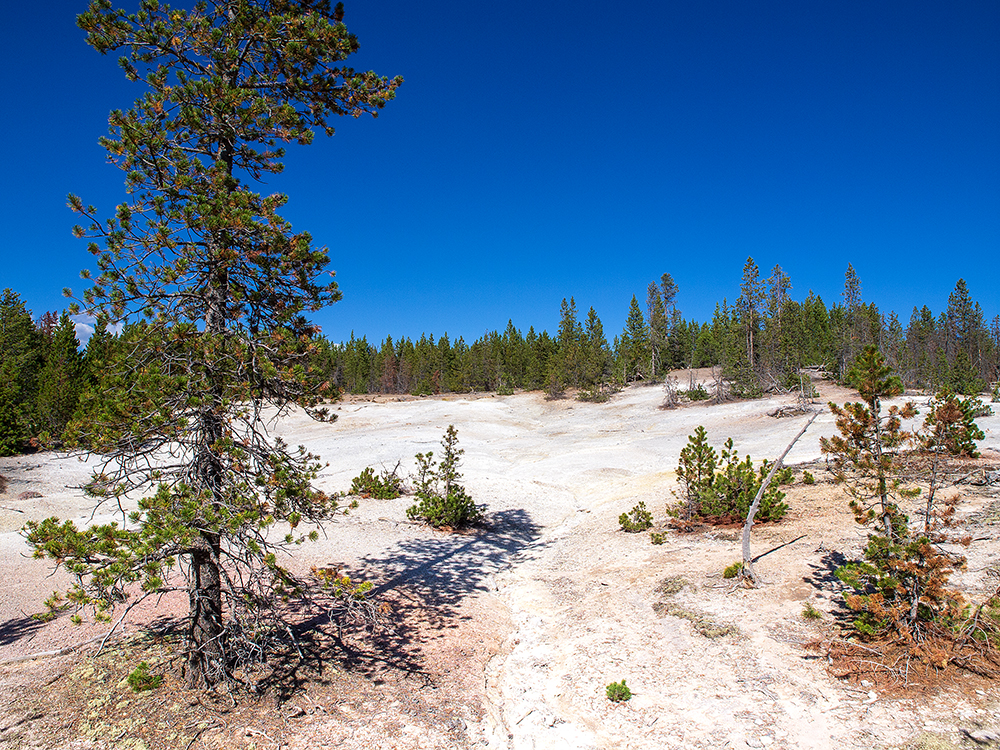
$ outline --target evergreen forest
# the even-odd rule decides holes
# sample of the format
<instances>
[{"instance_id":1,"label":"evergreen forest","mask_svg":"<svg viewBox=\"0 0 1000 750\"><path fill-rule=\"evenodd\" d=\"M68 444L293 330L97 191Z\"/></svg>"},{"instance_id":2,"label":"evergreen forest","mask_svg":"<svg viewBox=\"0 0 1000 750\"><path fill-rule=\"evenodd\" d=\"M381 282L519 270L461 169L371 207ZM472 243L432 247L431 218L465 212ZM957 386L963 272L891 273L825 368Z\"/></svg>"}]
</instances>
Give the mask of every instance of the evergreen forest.
<instances>
[{"instance_id":1,"label":"evergreen forest","mask_svg":"<svg viewBox=\"0 0 1000 750\"><path fill-rule=\"evenodd\" d=\"M624 328L609 340L596 309L580 311L574 298L562 299L558 329L554 332L520 329L510 320L503 331L488 331L473 342L425 333L415 340L402 336L377 342L353 335L341 343L314 334L307 354L309 377L335 392L357 394L430 394L540 390L555 398L570 394L584 400L604 400L615 390L634 382L661 383L672 370L716 367L718 387L726 398L751 398L800 388L800 369L817 368L842 381L862 350L874 344L907 389L1000 397L1000 315L987 320L962 279L956 283L944 311L916 305L905 324L894 312L883 313L875 303L862 301L861 282L851 265L846 270L842 298L829 305L811 290L801 301L791 298L791 281L778 265L765 278L751 257L747 259L736 299L717 302L711 321L687 320L676 304L678 287L669 273L648 284L644 297L632 295ZM47 447L87 447L91 417L117 408L114 394L123 392L127 361L136 359L136 347L157 346L145 323L128 323L115 335L100 319L85 347L80 347L69 314L46 312L35 318L15 291L6 288L0 296L0 456Z\"/></svg>"}]
</instances>

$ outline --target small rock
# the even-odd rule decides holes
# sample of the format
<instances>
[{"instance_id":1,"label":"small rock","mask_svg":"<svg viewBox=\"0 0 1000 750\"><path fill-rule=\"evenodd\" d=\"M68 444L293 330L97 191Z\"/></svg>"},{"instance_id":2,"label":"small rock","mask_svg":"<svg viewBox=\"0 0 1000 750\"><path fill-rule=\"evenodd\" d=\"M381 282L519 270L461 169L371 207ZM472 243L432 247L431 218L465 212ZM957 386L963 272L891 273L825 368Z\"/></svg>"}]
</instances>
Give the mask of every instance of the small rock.
<instances>
[{"instance_id":1,"label":"small rock","mask_svg":"<svg viewBox=\"0 0 1000 750\"><path fill-rule=\"evenodd\" d=\"M26 491L19 493L15 498L20 501L36 498L42 497L41 494L35 491Z\"/></svg>"}]
</instances>

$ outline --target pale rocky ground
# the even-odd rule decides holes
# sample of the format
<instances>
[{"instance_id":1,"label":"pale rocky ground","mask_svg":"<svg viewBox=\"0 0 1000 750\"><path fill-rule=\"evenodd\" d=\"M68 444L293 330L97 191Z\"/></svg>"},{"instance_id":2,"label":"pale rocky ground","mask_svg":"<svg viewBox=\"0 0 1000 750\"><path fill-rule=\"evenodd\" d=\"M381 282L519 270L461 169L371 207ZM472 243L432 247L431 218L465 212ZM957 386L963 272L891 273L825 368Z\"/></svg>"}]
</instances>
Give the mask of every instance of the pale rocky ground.
<instances>
[{"instance_id":1,"label":"pale rocky ground","mask_svg":"<svg viewBox=\"0 0 1000 750\"><path fill-rule=\"evenodd\" d=\"M365 466L414 468L413 454L438 449L448 424L458 429L467 491L487 508L490 530L468 534L440 533L406 521L409 500L366 500L346 517L327 526L322 541L296 551L293 568L332 564L373 579L392 601L411 638L395 656L410 667L387 666L384 675L351 675L351 701L333 701L306 685L294 704L310 710L260 738L252 729L206 730L192 747L581 749L588 748L865 748L901 746L929 733L960 741L960 731L999 728L1000 688L962 678L934 694L880 691L832 678L820 653L802 647L825 636L831 617L813 625L801 616L805 601L827 614L838 609L840 585L831 574L840 559L858 554L865 535L852 520L844 495L816 465L817 485L789 489L790 514L783 522L754 529L754 552L762 552L804 534L804 538L765 557L756 565L765 585L752 590L722 580L721 570L740 558L738 528L683 535L669 530L664 545L652 545L648 534L621 533L617 517L642 499L663 528L675 485L676 457L697 425L704 425L715 447L731 436L742 455L775 458L808 417L774 418L766 414L790 397L661 411L662 389L633 386L604 404L546 400L538 393L503 396L447 396L423 399L352 399L334 406L339 421L323 425L295 415L274 426L292 445L302 443L329 463L318 482L323 489L343 491ZM96 625L73 628L64 617L43 626L27 618L50 591L66 583L43 562L29 559L18 530L27 520L56 515L86 523L93 509L76 486L87 480L88 464L49 453L0 460L0 472L12 480L0 507L0 660L58 648L107 630ZM1000 542L979 533L968 553L969 570L954 579L973 600L985 598L998 584L987 574L1000 565ZM792 466L820 459L819 436L835 432L824 401L850 399L850 392L820 382L823 413L785 460ZM72 675L75 656L0 667L0 693L11 696L46 668ZM0 713L0 747L41 747L14 709ZM1000 462L1000 416L982 418L984 457ZM72 737L73 728L54 747L125 747L99 737ZM713 639L698 633L685 613L738 632ZM605 685L624 678L635 697L615 705L605 698ZM663 580L680 577L686 582L674 595L658 591ZM963 516L982 508L989 499L971 498L959 508ZM25 490L38 491L39 498L16 499Z\"/></svg>"}]
</instances>

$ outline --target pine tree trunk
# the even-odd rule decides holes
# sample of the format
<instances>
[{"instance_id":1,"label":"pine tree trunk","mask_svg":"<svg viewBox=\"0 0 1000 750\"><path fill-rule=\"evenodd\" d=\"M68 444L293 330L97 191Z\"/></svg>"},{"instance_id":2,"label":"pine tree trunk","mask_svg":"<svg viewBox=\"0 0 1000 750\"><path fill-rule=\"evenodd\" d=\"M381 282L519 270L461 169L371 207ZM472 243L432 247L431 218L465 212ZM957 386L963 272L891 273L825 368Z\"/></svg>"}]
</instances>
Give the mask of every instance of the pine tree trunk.
<instances>
[{"instance_id":1,"label":"pine tree trunk","mask_svg":"<svg viewBox=\"0 0 1000 750\"><path fill-rule=\"evenodd\" d=\"M223 643L221 581L220 571L218 565L220 542L218 535L202 534L197 548L191 552L191 564L189 588L188 671L188 685L192 688L208 686L224 679L227 667Z\"/></svg>"},{"instance_id":2,"label":"pine tree trunk","mask_svg":"<svg viewBox=\"0 0 1000 750\"><path fill-rule=\"evenodd\" d=\"M228 666L223 639L223 610L220 567L221 539L220 534L203 529L190 552L191 562L189 585L188 683L193 687L213 684L225 679ZM221 372L214 368L209 373L205 410L200 415L200 443L194 469L197 491L209 493L211 507L208 516L214 515L223 500L222 494L223 472L217 444L224 436L225 426L221 417L225 386ZM229 276L223 263L210 270L208 286L204 291L206 306L206 335L221 336L226 331Z\"/></svg>"}]
</instances>

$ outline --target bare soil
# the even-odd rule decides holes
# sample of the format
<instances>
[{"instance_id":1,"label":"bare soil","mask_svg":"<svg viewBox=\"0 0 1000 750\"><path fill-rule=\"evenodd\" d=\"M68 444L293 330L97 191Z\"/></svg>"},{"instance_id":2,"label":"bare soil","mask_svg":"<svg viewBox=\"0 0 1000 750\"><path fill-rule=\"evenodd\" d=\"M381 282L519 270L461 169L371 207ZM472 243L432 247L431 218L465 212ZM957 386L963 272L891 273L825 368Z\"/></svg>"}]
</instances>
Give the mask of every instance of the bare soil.
<instances>
[{"instance_id":1,"label":"bare soil","mask_svg":"<svg viewBox=\"0 0 1000 750\"><path fill-rule=\"evenodd\" d=\"M633 386L600 405L538 395L350 398L333 406L340 419L331 426L295 415L273 426L290 444L302 443L329 463L319 482L325 490L345 490L365 466L413 469L413 454L435 449L449 423L458 429L466 488L489 514L486 527L459 535L439 532L406 521L409 500L362 500L359 508L326 528L320 542L298 549L286 562L298 571L330 565L374 582L391 610L391 627L373 634L347 630L342 639L314 613L303 613L306 659L274 663L261 695L183 691L176 670L179 645L172 628L187 603L182 595L137 606L98 656L98 640L60 656L47 654L108 633L107 624L72 625L65 614L46 624L34 618L46 596L68 582L44 561L32 560L18 530L26 521L56 515L83 523L116 517L119 508L94 509L79 489L96 463L49 453L0 460L0 473L10 480L0 499L0 700L0 747L19 748L717 748L816 748L963 747L1000 729L1000 689L992 682L954 671L908 686L893 677L838 677L828 658L831 644L848 635L836 567L859 553L865 537L823 464L817 438L835 431L827 410L787 457L798 479L788 490L789 515L779 523L754 527L753 549L763 556L755 566L765 585L751 590L723 579L722 570L740 558L739 528L713 528L684 534L667 528L678 454L695 427L703 424L716 447L731 436L742 455L775 458L808 417L773 418L767 413L793 402L791 397L660 410L661 389ZM962 494L959 512L974 540L966 552L970 564L952 580L973 602L987 598L1000 585L999 488L967 481L948 490ZM652 512L665 543L620 531L617 518L642 500ZM985 417L983 458L967 467L972 478L1000 465L1000 417ZM160 688L135 694L125 680L141 660L165 680ZM606 685L625 679L633 699L616 705L605 698ZM851 399L851 392L820 381L821 403ZM823 615L818 621L802 616L807 602ZM801 481L807 468L818 480L810 486Z\"/></svg>"}]
</instances>

